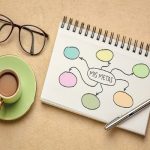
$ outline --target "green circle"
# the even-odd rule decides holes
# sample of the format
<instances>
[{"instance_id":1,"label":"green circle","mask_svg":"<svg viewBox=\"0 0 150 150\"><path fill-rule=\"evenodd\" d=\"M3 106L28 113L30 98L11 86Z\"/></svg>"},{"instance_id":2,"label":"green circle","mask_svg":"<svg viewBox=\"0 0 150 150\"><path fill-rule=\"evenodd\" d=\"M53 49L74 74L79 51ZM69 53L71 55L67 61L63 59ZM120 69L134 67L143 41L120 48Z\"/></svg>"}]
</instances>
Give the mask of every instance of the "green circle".
<instances>
[{"instance_id":1,"label":"green circle","mask_svg":"<svg viewBox=\"0 0 150 150\"><path fill-rule=\"evenodd\" d=\"M93 94L89 93L87 93L83 95L81 100L84 107L88 109L94 110L100 107L100 102L97 96Z\"/></svg>"},{"instance_id":2,"label":"green circle","mask_svg":"<svg viewBox=\"0 0 150 150\"><path fill-rule=\"evenodd\" d=\"M135 76L139 78L145 78L149 75L150 71L149 67L145 64L144 64L140 63L142 64L137 64L133 66L132 70Z\"/></svg>"},{"instance_id":3,"label":"green circle","mask_svg":"<svg viewBox=\"0 0 150 150\"><path fill-rule=\"evenodd\" d=\"M33 103L35 98L36 86L36 82L34 74L30 67L23 61L19 57L11 55L5 55L0 57L0 70L6 69L8 68L13 70L19 75L21 82L22 92L21 96L18 101L12 104L4 104L1 109L0 112L0 119L5 120L14 120L19 118L25 114L30 108Z\"/></svg>"}]
</instances>

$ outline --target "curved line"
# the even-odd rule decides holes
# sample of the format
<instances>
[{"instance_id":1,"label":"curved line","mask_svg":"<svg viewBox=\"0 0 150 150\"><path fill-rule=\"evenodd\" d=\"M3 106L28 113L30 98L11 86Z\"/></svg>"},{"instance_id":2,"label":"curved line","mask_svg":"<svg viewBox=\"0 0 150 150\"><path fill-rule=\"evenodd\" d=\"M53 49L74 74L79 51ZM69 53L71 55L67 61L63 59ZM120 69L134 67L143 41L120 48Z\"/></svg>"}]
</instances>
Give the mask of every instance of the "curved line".
<instances>
[{"instance_id":1,"label":"curved line","mask_svg":"<svg viewBox=\"0 0 150 150\"><path fill-rule=\"evenodd\" d=\"M102 91L100 92L103 92L103 88L101 84L100 84Z\"/></svg>"},{"instance_id":2,"label":"curved line","mask_svg":"<svg viewBox=\"0 0 150 150\"><path fill-rule=\"evenodd\" d=\"M102 66L101 69L104 68L109 67L110 64L109 61L107 66Z\"/></svg>"},{"instance_id":3,"label":"curved line","mask_svg":"<svg viewBox=\"0 0 150 150\"><path fill-rule=\"evenodd\" d=\"M89 66L86 60L83 58L83 59L89 69Z\"/></svg>"},{"instance_id":4,"label":"curved line","mask_svg":"<svg viewBox=\"0 0 150 150\"><path fill-rule=\"evenodd\" d=\"M128 84L124 89L124 92L129 86L129 82L123 79L116 79L117 82L117 80L124 81Z\"/></svg>"},{"instance_id":5,"label":"curved line","mask_svg":"<svg viewBox=\"0 0 150 150\"><path fill-rule=\"evenodd\" d=\"M75 68L79 73L81 77L81 78L85 84L91 87L95 87L98 83L98 82L94 85L93 86L88 84L88 83L85 82L80 71L77 67L73 67L69 68L71 69ZM71 70L70 69L70 71L71 71Z\"/></svg>"},{"instance_id":6,"label":"curved line","mask_svg":"<svg viewBox=\"0 0 150 150\"><path fill-rule=\"evenodd\" d=\"M83 59L86 64L89 70L89 68L90 68L87 62L83 57L79 57L82 61Z\"/></svg>"},{"instance_id":7,"label":"curved line","mask_svg":"<svg viewBox=\"0 0 150 150\"><path fill-rule=\"evenodd\" d=\"M103 88L101 84L100 83L101 89L101 91L96 93L96 95L98 95L103 92Z\"/></svg>"},{"instance_id":8,"label":"curved line","mask_svg":"<svg viewBox=\"0 0 150 150\"><path fill-rule=\"evenodd\" d=\"M126 73L120 69L116 68L113 68L111 71L112 74L112 71L117 70L128 76L133 75L133 73L129 74Z\"/></svg>"}]
</instances>

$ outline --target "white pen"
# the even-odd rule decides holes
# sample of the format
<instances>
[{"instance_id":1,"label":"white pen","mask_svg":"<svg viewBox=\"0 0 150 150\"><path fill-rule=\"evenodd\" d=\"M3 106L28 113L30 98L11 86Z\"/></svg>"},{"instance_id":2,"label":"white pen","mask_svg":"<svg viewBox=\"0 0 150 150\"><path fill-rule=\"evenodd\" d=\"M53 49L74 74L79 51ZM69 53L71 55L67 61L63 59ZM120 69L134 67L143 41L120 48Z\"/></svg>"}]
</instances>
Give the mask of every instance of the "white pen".
<instances>
[{"instance_id":1,"label":"white pen","mask_svg":"<svg viewBox=\"0 0 150 150\"><path fill-rule=\"evenodd\" d=\"M128 119L136 114L144 109L150 105L150 99L149 99L145 101L130 111L119 117L117 117L113 120L107 124L105 125L105 129L108 130L113 128L114 127L115 127L120 123Z\"/></svg>"}]
</instances>

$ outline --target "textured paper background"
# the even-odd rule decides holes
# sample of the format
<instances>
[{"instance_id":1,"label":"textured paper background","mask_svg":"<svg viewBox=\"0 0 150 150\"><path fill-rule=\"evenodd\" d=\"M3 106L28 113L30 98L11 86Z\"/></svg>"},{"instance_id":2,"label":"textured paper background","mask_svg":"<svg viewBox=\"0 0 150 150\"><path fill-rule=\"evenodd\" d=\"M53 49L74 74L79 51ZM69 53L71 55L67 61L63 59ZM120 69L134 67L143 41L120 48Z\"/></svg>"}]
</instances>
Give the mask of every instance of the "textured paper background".
<instances>
[{"instance_id":1,"label":"textured paper background","mask_svg":"<svg viewBox=\"0 0 150 150\"><path fill-rule=\"evenodd\" d=\"M41 93L51 54L57 31L58 24L64 15L89 23L110 31L131 37L140 41L149 42L150 36L150 0L138 0L134 1L128 0L123 1L119 0L90 0L84 0L80 1L74 0L28 0L24 1L20 0L0 0L0 13L10 17L15 22L19 24L34 24L44 29L50 35L50 39L42 55L35 57L28 56L22 52L18 42L18 31L15 29L9 40L0 46L0 55L9 54L14 54L19 56L29 64L30 64L36 74L37 82L37 91L35 103L29 112L24 117L19 120L11 122L6 122L0 121L0 149L3 150L57 150L88 150L92 149L97 150L101 149L110 150L125 150L129 149L136 150L141 149L146 150L150 148L150 132L149 128L145 138L138 135L127 132L120 129L116 129L110 132L107 132L103 129L105 125L90 119L43 104L41 102L39 98Z\"/></svg>"}]
</instances>

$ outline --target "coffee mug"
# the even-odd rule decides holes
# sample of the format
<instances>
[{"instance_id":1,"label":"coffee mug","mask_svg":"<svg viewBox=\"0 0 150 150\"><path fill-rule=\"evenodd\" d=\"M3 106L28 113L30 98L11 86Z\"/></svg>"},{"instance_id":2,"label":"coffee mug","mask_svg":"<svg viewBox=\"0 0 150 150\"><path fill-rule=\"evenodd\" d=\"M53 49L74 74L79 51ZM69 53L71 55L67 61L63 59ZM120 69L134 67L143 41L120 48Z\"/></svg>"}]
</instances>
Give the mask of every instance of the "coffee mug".
<instances>
[{"instance_id":1,"label":"coffee mug","mask_svg":"<svg viewBox=\"0 0 150 150\"><path fill-rule=\"evenodd\" d=\"M14 70L10 69L3 69L5 70L0 70L0 109L1 107L4 103L9 104L11 104L15 102L20 98L22 91L20 79L18 75Z\"/></svg>"}]
</instances>

